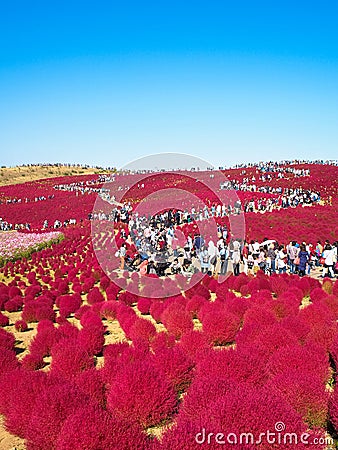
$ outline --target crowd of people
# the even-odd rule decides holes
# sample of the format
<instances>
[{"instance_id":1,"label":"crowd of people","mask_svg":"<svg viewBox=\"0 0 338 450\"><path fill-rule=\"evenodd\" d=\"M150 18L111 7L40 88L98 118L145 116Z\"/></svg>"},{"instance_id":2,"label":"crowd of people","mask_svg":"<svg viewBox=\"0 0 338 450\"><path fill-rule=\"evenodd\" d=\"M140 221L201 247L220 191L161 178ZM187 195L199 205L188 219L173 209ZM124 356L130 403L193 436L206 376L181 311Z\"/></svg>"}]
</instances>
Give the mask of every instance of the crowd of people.
<instances>
[{"instance_id":1,"label":"crowd of people","mask_svg":"<svg viewBox=\"0 0 338 450\"><path fill-rule=\"evenodd\" d=\"M29 223L17 223L13 224L7 221L2 218L0 218L0 231L12 231L25 230L30 231L31 229L31 227Z\"/></svg>"},{"instance_id":2,"label":"crowd of people","mask_svg":"<svg viewBox=\"0 0 338 450\"><path fill-rule=\"evenodd\" d=\"M169 210L149 218L132 213L131 206L120 209L120 216L114 218L127 224L127 228L122 228L117 236L123 243L115 256L120 256L120 270L136 270L143 274L155 273L160 276L181 273L188 276L198 271L212 275L224 275L231 270L236 277L242 272L249 274L262 270L267 274L290 272L301 276L310 275L312 270L319 267L323 267L322 276L334 278L337 271L337 242L317 242L315 247L311 244L292 242L285 245L272 240L265 239L260 243L256 241L247 242L231 237L226 225L217 225L217 240L197 233L186 238L178 227L181 223L181 211Z\"/></svg>"},{"instance_id":3,"label":"crowd of people","mask_svg":"<svg viewBox=\"0 0 338 450\"><path fill-rule=\"evenodd\" d=\"M338 163L336 160L284 160L280 161L270 161L254 163L246 163L236 164L230 168L236 169L241 168L257 168L262 171L266 171L268 167L268 169L272 171L277 169L283 166L288 166L304 164L309 165L309 164L324 165L337 165Z\"/></svg>"},{"instance_id":4,"label":"crowd of people","mask_svg":"<svg viewBox=\"0 0 338 450\"><path fill-rule=\"evenodd\" d=\"M0 204L17 204L35 202L45 201L48 199L52 199L55 197L54 194L52 194L48 196L39 196L35 197L32 199L26 197L24 198L17 197L1 199L0 197Z\"/></svg>"},{"instance_id":5,"label":"crowd of people","mask_svg":"<svg viewBox=\"0 0 338 450\"><path fill-rule=\"evenodd\" d=\"M31 231L31 225L28 223L17 223L13 224L1 218L0 219L0 231ZM48 219L45 219L42 226L41 230L57 229L71 225L76 225L77 222L76 219L71 218L64 221L61 221L57 219L51 224L49 223Z\"/></svg>"}]
</instances>

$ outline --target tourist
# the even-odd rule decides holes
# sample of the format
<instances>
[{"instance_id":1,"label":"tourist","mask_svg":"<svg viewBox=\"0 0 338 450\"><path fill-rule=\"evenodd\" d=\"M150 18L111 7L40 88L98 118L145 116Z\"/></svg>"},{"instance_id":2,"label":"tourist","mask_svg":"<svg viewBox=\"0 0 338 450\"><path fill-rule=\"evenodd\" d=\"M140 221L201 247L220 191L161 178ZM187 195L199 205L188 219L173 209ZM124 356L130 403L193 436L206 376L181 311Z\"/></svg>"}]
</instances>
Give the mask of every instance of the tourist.
<instances>
[{"instance_id":1,"label":"tourist","mask_svg":"<svg viewBox=\"0 0 338 450\"><path fill-rule=\"evenodd\" d=\"M328 276L330 278L334 278L334 273L333 269L335 261L335 251L330 244L326 244L323 254L324 262L324 269L326 269L326 273L323 269L323 273L322 277Z\"/></svg>"},{"instance_id":2,"label":"tourist","mask_svg":"<svg viewBox=\"0 0 338 450\"><path fill-rule=\"evenodd\" d=\"M238 240L234 240L232 243L232 258L231 256L233 267L233 272L235 276L238 276L240 272L240 262L241 258L240 249L240 244Z\"/></svg>"},{"instance_id":3,"label":"tourist","mask_svg":"<svg viewBox=\"0 0 338 450\"><path fill-rule=\"evenodd\" d=\"M306 250L306 246L303 244L301 244L299 254L298 252L298 257L299 261L297 261L298 263L298 270L299 276L304 276L309 259L309 254Z\"/></svg>"},{"instance_id":4,"label":"tourist","mask_svg":"<svg viewBox=\"0 0 338 450\"><path fill-rule=\"evenodd\" d=\"M277 260L277 266L279 273L279 274L284 273L286 273L286 260L287 256L284 252L284 248L283 245L280 245L278 249L276 260Z\"/></svg>"}]
</instances>

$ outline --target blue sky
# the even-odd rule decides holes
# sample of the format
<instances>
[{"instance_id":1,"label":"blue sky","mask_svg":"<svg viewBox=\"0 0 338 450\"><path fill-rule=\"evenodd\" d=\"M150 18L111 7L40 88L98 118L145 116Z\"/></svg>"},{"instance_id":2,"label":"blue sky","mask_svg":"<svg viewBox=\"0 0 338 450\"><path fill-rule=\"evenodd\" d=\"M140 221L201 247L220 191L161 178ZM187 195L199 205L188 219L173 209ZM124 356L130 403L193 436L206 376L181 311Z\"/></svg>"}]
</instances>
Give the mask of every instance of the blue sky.
<instances>
[{"instance_id":1,"label":"blue sky","mask_svg":"<svg viewBox=\"0 0 338 450\"><path fill-rule=\"evenodd\" d=\"M338 6L335 1L280 1L207 1L135 2L54 2L26 1L2 2L0 8L0 165L42 162L75 162L120 167L135 159L152 153L173 152L188 153L207 160L217 166L249 161L291 159L336 159L338 146Z\"/></svg>"}]
</instances>

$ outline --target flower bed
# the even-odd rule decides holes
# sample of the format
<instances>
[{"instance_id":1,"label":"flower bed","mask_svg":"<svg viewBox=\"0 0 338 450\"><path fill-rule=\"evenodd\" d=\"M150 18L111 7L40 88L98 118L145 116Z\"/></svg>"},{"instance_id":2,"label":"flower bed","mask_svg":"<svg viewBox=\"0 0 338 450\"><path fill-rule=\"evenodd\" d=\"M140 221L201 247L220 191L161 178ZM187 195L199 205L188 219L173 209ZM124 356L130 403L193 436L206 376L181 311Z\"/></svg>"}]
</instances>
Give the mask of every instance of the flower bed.
<instances>
[{"instance_id":1,"label":"flower bed","mask_svg":"<svg viewBox=\"0 0 338 450\"><path fill-rule=\"evenodd\" d=\"M0 232L0 267L8 260L14 261L21 258L27 258L34 252L50 246L54 243L60 242L63 238L63 234L59 232L35 233L5 232Z\"/></svg>"}]
</instances>

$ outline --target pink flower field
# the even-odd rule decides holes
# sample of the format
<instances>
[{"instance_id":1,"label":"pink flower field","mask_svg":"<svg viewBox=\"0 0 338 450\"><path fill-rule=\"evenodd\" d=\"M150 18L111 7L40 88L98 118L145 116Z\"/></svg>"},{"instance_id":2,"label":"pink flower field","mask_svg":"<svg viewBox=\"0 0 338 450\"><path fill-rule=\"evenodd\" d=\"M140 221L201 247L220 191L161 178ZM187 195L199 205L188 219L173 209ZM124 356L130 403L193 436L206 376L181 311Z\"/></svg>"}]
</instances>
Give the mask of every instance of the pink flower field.
<instances>
[{"instance_id":1,"label":"pink flower field","mask_svg":"<svg viewBox=\"0 0 338 450\"><path fill-rule=\"evenodd\" d=\"M43 244L57 239L61 236L60 232L33 233L26 233L12 232L8 233L4 232L0 234L0 258L11 258L17 254L38 246L39 244Z\"/></svg>"}]
</instances>

